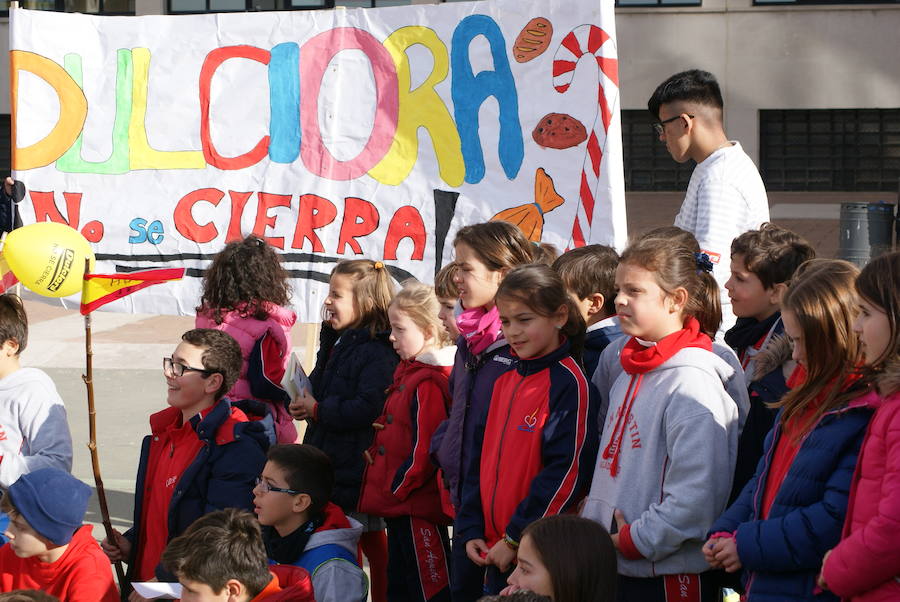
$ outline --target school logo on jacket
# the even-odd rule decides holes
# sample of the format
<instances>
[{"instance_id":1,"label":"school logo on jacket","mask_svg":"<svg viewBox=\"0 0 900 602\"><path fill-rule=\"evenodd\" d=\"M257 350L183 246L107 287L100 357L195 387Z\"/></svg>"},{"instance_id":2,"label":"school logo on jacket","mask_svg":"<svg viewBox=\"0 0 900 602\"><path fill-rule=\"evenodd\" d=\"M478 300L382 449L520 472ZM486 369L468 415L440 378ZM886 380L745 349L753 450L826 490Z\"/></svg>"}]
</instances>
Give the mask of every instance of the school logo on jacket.
<instances>
[{"instance_id":1,"label":"school logo on jacket","mask_svg":"<svg viewBox=\"0 0 900 602\"><path fill-rule=\"evenodd\" d=\"M539 408L530 414L525 416L522 423L517 428L522 431L532 433L534 434L537 423L537 415L539 411Z\"/></svg>"}]
</instances>

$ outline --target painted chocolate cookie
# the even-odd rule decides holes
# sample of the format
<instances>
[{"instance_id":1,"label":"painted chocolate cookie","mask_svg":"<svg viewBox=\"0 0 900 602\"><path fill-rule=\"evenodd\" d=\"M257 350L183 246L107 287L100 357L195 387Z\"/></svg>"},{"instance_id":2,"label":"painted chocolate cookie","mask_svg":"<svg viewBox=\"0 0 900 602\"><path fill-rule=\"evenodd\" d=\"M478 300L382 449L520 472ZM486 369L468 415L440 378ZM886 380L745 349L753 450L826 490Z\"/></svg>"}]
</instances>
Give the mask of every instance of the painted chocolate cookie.
<instances>
[{"instance_id":1,"label":"painted chocolate cookie","mask_svg":"<svg viewBox=\"0 0 900 602\"><path fill-rule=\"evenodd\" d=\"M542 118L532 132L532 136L536 143L543 147L558 149L566 149L577 145L586 140L587 134L585 126L573 117L567 114L551 113Z\"/></svg>"}]
</instances>

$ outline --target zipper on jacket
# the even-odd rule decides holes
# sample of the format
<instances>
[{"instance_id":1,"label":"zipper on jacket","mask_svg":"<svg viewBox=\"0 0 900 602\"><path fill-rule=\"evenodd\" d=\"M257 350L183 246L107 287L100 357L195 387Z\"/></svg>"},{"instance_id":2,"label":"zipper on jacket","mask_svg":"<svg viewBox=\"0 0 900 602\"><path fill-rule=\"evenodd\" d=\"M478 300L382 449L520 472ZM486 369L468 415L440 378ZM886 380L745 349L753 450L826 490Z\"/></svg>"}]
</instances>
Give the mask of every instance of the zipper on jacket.
<instances>
[{"instance_id":1,"label":"zipper on jacket","mask_svg":"<svg viewBox=\"0 0 900 602\"><path fill-rule=\"evenodd\" d=\"M495 515L495 503L500 471L500 459L512 409L514 400L517 392L520 386L524 381L527 376L522 376L515 386L510 396L510 399L497 453L497 461L490 506L490 517L494 530L497 531L497 527Z\"/></svg>"},{"instance_id":2,"label":"zipper on jacket","mask_svg":"<svg viewBox=\"0 0 900 602\"><path fill-rule=\"evenodd\" d=\"M483 355L479 358L472 354L471 358L465 361L464 366L469 377L466 385L465 408L460 426L460 441L462 445L467 422L470 418L469 411L472 405L472 394L475 388L475 380L479 371L487 362L487 357L493 357L495 351L485 351ZM462 494L462 475L465 474L464 452L461 448L458 459L458 473L460 477L457 487L460 498Z\"/></svg>"}]
</instances>

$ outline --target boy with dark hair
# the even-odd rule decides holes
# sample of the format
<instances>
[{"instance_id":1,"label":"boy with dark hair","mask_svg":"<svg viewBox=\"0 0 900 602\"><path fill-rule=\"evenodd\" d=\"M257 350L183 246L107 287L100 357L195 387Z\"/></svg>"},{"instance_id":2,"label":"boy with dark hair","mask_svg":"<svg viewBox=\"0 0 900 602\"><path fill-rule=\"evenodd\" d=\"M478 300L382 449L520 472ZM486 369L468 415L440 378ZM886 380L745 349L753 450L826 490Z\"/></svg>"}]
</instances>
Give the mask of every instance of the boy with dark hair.
<instances>
[{"instance_id":1,"label":"boy with dark hair","mask_svg":"<svg viewBox=\"0 0 900 602\"><path fill-rule=\"evenodd\" d=\"M27 315L20 298L12 294L0 295L0 487L7 488L22 475L40 468L54 467L69 472L72 465L72 445L65 407L51 379L40 369L20 366L20 355L27 345L28 327Z\"/></svg>"},{"instance_id":2,"label":"boy with dark hair","mask_svg":"<svg viewBox=\"0 0 900 602\"><path fill-rule=\"evenodd\" d=\"M185 333L171 357L163 358L163 370L168 388L168 408L150 416L151 435L144 437L137 476L133 527L123 536L116 531L116 541L103 540L103 547L111 561L126 560L129 565L129 581L147 581L156 577L167 578L157 565L168 541L185 531L197 518L216 509L233 508L253 509L252 492L255 480L265 462L265 451L274 440L273 419L263 404L252 400L232 401L223 397L238 378L242 363L240 347L230 335L213 329L195 329Z\"/></svg>"},{"instance_id":3,"label":"boy with dark hair","mask_svg":"<svg viewBox=\"0 0 900 602\"><path fill-rule=\"evenodd\" d=\"M768 201L764 185L756 167L738 142L729 140L724 130L723 117L724 104L718 83L711 73L695 69L675 74L658 86L648 102L648 109L658 121L651 124L675 161L682 164L692 158L697 164L692 174L683 203L674 224L694 234L703 252L709 255L714 267L713 273L721 288L730 276L728 262L723 259L734 238L746 231L757 228L769 219ZM735 322L724 289L722 293L723 333Z\"/></svg>"},{"instance_id":4,"label":"boy with dark hair","mask_svg":"<svg viewBox=\"0 0 900 602\"><path fill-rule=\"evenodd\" d=\"M796 270L804 262L815 257L815 251L807 241L792 231L766 222L757 230L748 231L735 239L731 246L731 275L725 286L738 322L725 335L725 340L738 355L745 373L750 395L750 409L748 418L740 437L731 500L735 499L749 479L753 476L762 453L765 438L772 426L777 411L767 405L779 401L787 390L786 380L795 366L788 341L782 336L783 328L780 309L781 299L787 289Z\"/></svg>"},{"instance_id":5,"label":"boy with dark hair","mask_svg":"<svg viewBox=\"0 0 900 602\"><path fill-rule=\"evenodd\" d=\"M357 562L357 545L363 526L345 515L339 506L329 502L334 484L333 468L329 457L319 449L309 445L291 444L273 446L268 453L268 460L258 481L253 501L262 531L267 555L271 562L302 567L310 573L317 602L358 602L366 600L368 589L366 577Z\"/></svg>"},{"instance_id":6,"label":"boy with dark hair","mask_svg":"<svg viewBox=\"0 0 900 602\"><path fill-rule=\"evenodd\" d=\"M10 488L0 503L0 509L9 515L10 521L5 533L9 540L0 550L0 591L5 592L28 588L38 589L58 597L63 602L116 602L119 597L108 561L92 536L92 527L82 523L92 489L66 472L56 468L42 468L21 476Z\"/></svg>"},{"instance_id":7,"label":"boy with dark hair","mask_svg":"<svg viewBox=\"0 0 900 602\"><path fill-rule=\"evenodd\" d=\"M435 294L440 304L440 308L438 316L453 342L459 337L459 331L456 322L456 307L459 297L459 291L455 281L458 266L454 261L443 266L435 276L434 285Z\"/></svg>"},{"instance_id":8,"label":"boy with dark hair","mask_svg":"<svg viewBox=\"0 0 900 602\"><path fill-rule=\"evenodd\" d=\"M275 602L280 601L315 602L309 574L299 567L277 567L272 571L268 565L258 523L249 512L233 509L209 513L195 521L184 533L171 541L162 555L162 565L177 577L182 586L181 602Z\"/></svg>"},{"instance_id":9,"label":"boy with dark hair","mask_svg":"<svg viewBox=\"0 0 900 602\"><path fill-rule=\"evenodd\" d=\"M569 250L554 261L552 267L559 274L565 285L569 296L575 301L587 326L583 355L583 362L586 374L590 377L595 371L602 352L611 342L623 335L616 318L614 278L619 259L618 255L614 249L603 245L595 244Z\"/></svg>"}]
</instances>

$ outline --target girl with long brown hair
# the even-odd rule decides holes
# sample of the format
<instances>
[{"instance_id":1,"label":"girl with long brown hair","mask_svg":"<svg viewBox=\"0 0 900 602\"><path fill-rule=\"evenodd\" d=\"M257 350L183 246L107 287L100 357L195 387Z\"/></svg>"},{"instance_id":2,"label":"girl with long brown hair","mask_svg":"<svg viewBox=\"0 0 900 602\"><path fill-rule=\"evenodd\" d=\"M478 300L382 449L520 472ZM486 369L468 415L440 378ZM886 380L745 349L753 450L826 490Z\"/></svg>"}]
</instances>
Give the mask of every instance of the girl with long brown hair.
<instances>
[{"instance_id":1,"label":"girl with long brown hair","mask_svg":"<svg viewBox=\"0 0 900 602\"><path fill-rule=\"evenodd\" d=\"M764 446L764 454L753 477L730 508L716 521L703 551L710 565L733 573L742 569L746 596L749 602L838 600L831 593L816 593L816 577L824 554L838 542L847 506L850 483L861 442L872 413L863 396L869 383L860 370L862 359L858 336L852 331L858 302L853 289L858 270L849 263L837 260L813 259L801 266L781 303L784 328L793 345L793 358L800 364L787 382L791 389L777 405L780 412Z\"/></svg>"}]
</instances>

